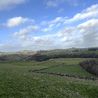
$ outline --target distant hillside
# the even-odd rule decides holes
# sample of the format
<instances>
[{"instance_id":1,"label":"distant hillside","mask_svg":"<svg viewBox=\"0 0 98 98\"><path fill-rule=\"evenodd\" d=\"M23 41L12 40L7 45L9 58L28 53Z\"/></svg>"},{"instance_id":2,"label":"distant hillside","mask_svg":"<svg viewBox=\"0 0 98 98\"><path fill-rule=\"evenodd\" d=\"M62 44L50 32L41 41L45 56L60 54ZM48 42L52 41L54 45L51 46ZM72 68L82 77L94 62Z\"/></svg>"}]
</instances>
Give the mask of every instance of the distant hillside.
<instances>
[{"instance_id":1,"label":"distant hillside","mask_svg":"<svg viewBox=\"0 0 98 98\"><path fill-rule=\"evenodd\" d=\"M19 61L34 60L41 61L50 59L61 58L98 58L98 48L71 48L69 49L57 49L53 50L41 51L35 51L37 52L31 51L23 51L12 53L10 53L0 52L0 61Z\"/></svg>"},{"instance_id":2,"label":"distant hillside","mask_svg":"<svg viewBox=\"0 0 98 98\"><path fill-rule=\"evenodd\" d=\"M76 58L78 57L83 58L81 57L86 58L97 58L98 56L98 48L72 48L70 49L60 49L45 51L39 51L38 53L42 55L46 55L51 58L51 57L54 58L60 58L58 57L65 58L71 58L69 57Z\"/></svg>"}]
</instances>

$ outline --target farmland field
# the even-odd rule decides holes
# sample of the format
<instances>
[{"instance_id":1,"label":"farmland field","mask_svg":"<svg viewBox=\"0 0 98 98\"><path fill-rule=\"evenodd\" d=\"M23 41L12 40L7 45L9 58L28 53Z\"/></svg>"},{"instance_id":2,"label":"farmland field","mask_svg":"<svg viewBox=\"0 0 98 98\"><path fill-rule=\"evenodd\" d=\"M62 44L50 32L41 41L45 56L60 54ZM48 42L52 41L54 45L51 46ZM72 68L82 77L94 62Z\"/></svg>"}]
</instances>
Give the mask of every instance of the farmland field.
<instances>
[{"instance_id":1,"label":"farmland field","mask_svg":"<svg viewBox=\"0 0 98 98\"><path fill-rule=\"evenodd\" d=\"M31 61L27 61L21 62L23 61L17 62L0 62L0 98L98 98L98 81L96 77L82 69L79 65L79 61L80 62L87 59L85 58L67 58L63 59L62 58L58 59L53 59L46 61L41 62ZM77 77L71 77L55 75L48 74L42 73L40 72L54 73L58 73L71 75L75 75ZM84 79L86 78L81 79L78 77L88 77L88 78L92 77L96 78L96 80L88 79ZM37 71L37 72L35 71L36 69ZM37 73L38 72L40 73Z\"/></svg>"}]
</instances>

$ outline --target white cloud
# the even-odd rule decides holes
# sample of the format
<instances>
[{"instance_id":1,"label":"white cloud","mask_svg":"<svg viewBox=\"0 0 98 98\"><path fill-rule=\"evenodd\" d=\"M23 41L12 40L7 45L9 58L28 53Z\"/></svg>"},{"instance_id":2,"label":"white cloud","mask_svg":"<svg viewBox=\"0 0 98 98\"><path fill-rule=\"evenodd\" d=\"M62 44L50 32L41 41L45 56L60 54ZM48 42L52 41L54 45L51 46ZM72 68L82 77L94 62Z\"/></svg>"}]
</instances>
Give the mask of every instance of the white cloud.
<instances>
[{"instance_id":1,"label":"white cloud","mask_svg":"<svg viewBox=\"0 0 98 98\"><path fill-rule=\"evenodd\" d=\"M19 26L19 25L24 23L30 21L30 19L26 18L19 16L21 17L14 17L8 20L6 24L4 24L8 27L12 27ZM32 20L31 19L31 21L32 21Z\"/></svg>"},{"instance_id":2,"label":"white cloud","mask_svg":"<svg viewBox=\"0 0 98 98\"><path fill-rule=\"evenodd\" d=\"M22 4L26 2L26 0L0 0L0 10L5 10L16 6L17 5Z\"/></svg>"},{"instance_id":3,"label":"white cloud","mask_svg":"<svg viewBox=\"0 0 98 98\"><path fill-rule=\"evenodd\" d=\"M97 10L98 4L91 6L88 8L83 10L82 12L78 13L71 18L61 17L56 17L55 19L48 21L41 22L36 25L32 25L28 26L27 27L22 29L17 32L14 33L14 39L17 44L18 41L18 45L17 48L20 47L22 49L34 49L32 50L47 49L63 48L78 47L89 47L98 46L98 12L98 8ZM37 35L34 33L37 32ZM33 32L34 34L34 35L32 34ZM43 33L46 32L48 33ZM75 22L75 26L74 24ZM84 21L81 21L82 20Z\"/></svg>"},{"instance_id":4,"label":"white cloud","mask_svg":"<svg viewBox=\"0 0 98 98\"><path fill-rule=\"evenodd\" d=\"M59 5L63 4L67 4L66 3L71 6L78 6L79 4L79 0L45 0L45 3L47 7L59 7Z\"/></svg>"},{"instance_id":5,"label":"white cloud","mask_svg":"<svg viewBox=\"0 0 98 98\"><path fill-rule=\"evenodd\" d=\"M67 4L72 5L70 6L75 6L75 7L80 5L80 1L78 0L65 0ZM83 5L82 2L81 5Z\"/></svg>"},{"instance_id":6,"label":"white cloud","mask_svg":"<svg viewBox=\"0 0 98 98\"><path fill-rule=\"evenodd\" d=\"M63 22L64 20L64 18L60 17L56 17L54 20L50 21L50 25L51 23L55 24L59 22ZM66 17L65 16L65 18L66 18Z\"/></svg>"},{"instance_id":7,"label":"white cloud","mask_svg":"<svg viewBox=\"0 0 98 98\"><path fill-rule=\"evenodd\" d=\"M14 35L14 37L16 37L23 40L25 40L29 37L27 37L29 33L36 31L36 30L40 27L31 25L23 29L19 30L19 32L15 32Z\"/></svg>"},{"instance_id":8,"label":"white cloud","mask_svg":"<svg viewBox=\"0 0 98 98\"><path fill-rule=\"evenodd\" d=\"M57 17L54 19L49 21L45 21L40 24L43 26L45 26L45 28L42 28L42 31L45 32L52 32L56 30L56 28L58 28L63 25L65 20L66 20L66 17Z\"/></svg>"},{"instance_id":9,"label":"white cloud","mask_svg":"<svg viewBox=\"0 0 98 98\"><path fill-rule=\"evenodd\" d=\"M66 44L67 43L69 47L80 47L78 46L85 47L90 47L97 46L98 45L97 41L98 43L98 38L97 40L98 36L98 19L91 19L87 21L86 21L83 23L76 25L78 26L69 27L65 28L65 29L60 31L58 34L58 36L63 40L61 41L65 42L65 46Z\"/></svg>"},{"instance_id":10,"label":"white cloud","mask_svg":"<svg viewBox=\"0 0 98 98\"><path fill-rule=\"evenodd\" d=\"M64 8L60 8L58 11L58 13L63 13L64 12Z\"/></svg>"},{"instance_id":11,"label":"white cloud","mask_svg":"<svg viewBox=\"0 0 98 98\"><path fill-rule=\"evenodd\" d=\"M67 21L71 22L75 21L75 22L80 20L92 18L98 18L98 4L94 5L93 5L84 10L80 13L78 13L72 18L65 22L69 22Z\"/></svg>"},{"instance_id":12,"label":"white cloud","mask_svg":"<svg viewBox=\"0 0 98 98\"><path fill-rule=\"evenodd\" d=\"M79 24L78 28L87 29L89 29L93 27L93 28L97 28L98 26L98 19L93 19L89 20L83 23Z\"/></svg>"},{"instance_id":13,"label":"white cloud","mask_svg":"<svg viewBox=\"0 0 98 98\"><path fill-rule=\"evenodd\" d=\"M18 44L14 43L13 45L13 42L7 42L3 44L0 44L0 51L3 52L9 52L18 51L22 49L21 45L17 43Z\"/></svg>"},{"instance_id":14,"label":"white cloud","mask_svg":"<svg viewBox=\"0 0 98 98\"><path fill-rule=\"evenodd\" d=\"M50 21L47 21L41 22L45 25L49 24L48 25L54 24L55 25L60 23L63 24L72 24L73 22L77 22L83 20L85 21L93 18L98 18L98 4L94 4L96 5L93 5L85 9L79 13L75 14L72 18L64 17L57 17L54 19Z\"/></svg>"},{"instance_id":15,"label":"white cloud","mask_svg":"<svg viewBox=\"0 0 98 98\"><path fill-rule=\"evenodd\" d=\"M45 4L49 7L54 7L58 6L58 3L53 1L53 0L49 1Z\"/></svg>"},{"instance_id":16,"label":"white cloud","mask_svg":"<svg viewBox=\"0 0 98 98\"><path fill-rule=\"evenodd\" d=\"M97 46L98 45L97 41L98 43L98 38L97 40L98 36L98 19L93 19L89 20L86 22L79 24L77 28L81 30L83 35L83 43L85 47L88 46L89 47L93 46Z\"/></svg>"},{"instance_id":17,"label":"white cloud","mask_svg":"<svg viewBox=\"0 0 98 98\"><path fill-rule=\"evenodd\" d=\"M45 2L47 7L57 7L61 4L65 2L65 0L46 0L46 2Z\"/></svg>"},{"instance_id":18,"label":"white cloud","mask_svg":"<svg viewBox=\"0 0 98 98\"><path fill-rule=\"evenodd\" d=\"M26 35L26 36L28 40L25 40L24 46L26 46L24 47L28 46L33 48L36 47L36 49L51 49L60 48L58 47L62 48L79 47L90 47L97 46L98 44L97 45L98 39L98 21L97 17L98 16L93 13L95 13L95 11L97 15L97 6L98 5L94 5L84 10L80 13L82 16L82 14L85 16L77 17L77 21L75 17L76 17L79 13L75 15L74 16L73 18L69 19L65 17L56 17L55 19L48 21L44 21L44 23L42 22L40 26L42 26L41 31L47 32L47 35L39 36L33 36L31 37ZM72 24L74 23L72 22L76 22L77 24L72 26L67 26L65 23L66 21ZM58 26L63 27L63 29L59 29L58 28L60 27ZM55 33L53 34L49 34L49 32ZM54 32L55 29L57 29L59 30L56 31ZM80 21L80 20L85 20L81 22ZM78 20L79 22L78 24L77 22ZM94 14L92 15L91 13L92 13Z\"/></svg>"},{"instance_id":19,"label":"white cloud","mask_svg":"<svg viewBox=\"0 0 98 98\"><path fill-rule=\"evenodd\" d=\"M96 5L93 5L85 9L79 13L78 13L71 18L65 17L57 17L54 19L50 21L44 22L44 25L49 25L42 31L47 31L45 32L51 31L57 27L61 26L64 27L62 26L67 26L68 23L69 25L75 23L73 22L77 23L75 22L80 22L82 19L84 21L89 20L93 18L93 19L97 19L98 17L98 4L94 4Z\"/></svg>"}]
</instances>

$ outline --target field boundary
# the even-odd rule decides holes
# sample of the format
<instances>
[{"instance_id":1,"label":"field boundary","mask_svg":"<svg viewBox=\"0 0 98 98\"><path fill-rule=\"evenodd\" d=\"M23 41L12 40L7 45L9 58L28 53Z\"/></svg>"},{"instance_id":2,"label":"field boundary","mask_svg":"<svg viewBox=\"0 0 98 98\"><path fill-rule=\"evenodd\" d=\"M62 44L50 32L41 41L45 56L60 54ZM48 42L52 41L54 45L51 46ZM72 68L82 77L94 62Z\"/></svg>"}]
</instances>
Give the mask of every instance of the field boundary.
<instances>
[{"instance_id":1,"label":"field boundary","mask_svg":"<svg viewBox=\"0 0 98 98\"><path fill-rule=\"evenodd\" d=\"M65 77L70 77L70 78L84 79L84 80L93 80L93 81L98 80L98 78L96 76L95 77L83 77L83 76L76 76L76 75L71 75L71 74L64 74L64 73L60 73L60 72L47 72L43 70L45 70L50 68L58 67L58 65L55 66L51 66L52 67L42 68L42 69L37 69L37 70L29 70L29 72L38 73L38 74L48 74L48 75L60 76L60 77L64 77L65 76ZM43 71L44 71L44 72Z\"/></svg>"}]
</instances>

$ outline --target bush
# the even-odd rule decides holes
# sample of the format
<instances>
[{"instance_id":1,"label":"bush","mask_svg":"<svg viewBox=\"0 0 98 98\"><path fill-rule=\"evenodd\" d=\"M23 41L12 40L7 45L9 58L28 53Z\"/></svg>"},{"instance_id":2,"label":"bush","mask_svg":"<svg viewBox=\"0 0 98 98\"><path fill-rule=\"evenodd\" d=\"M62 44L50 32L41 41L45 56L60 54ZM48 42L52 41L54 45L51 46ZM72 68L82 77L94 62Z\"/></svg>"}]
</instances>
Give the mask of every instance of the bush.
<instances>
[{"instance_id":1,"label":"bush","mask_svg":"<svg viewBox=\"0 0 98 98\"><path fill-rule=\"evenodd\" d=\"M98 61L96 60L86 60L88 61L84 61L80 63L80 66L86 70L87 71L98 76Z\"/></svg>"}]
</instances>

